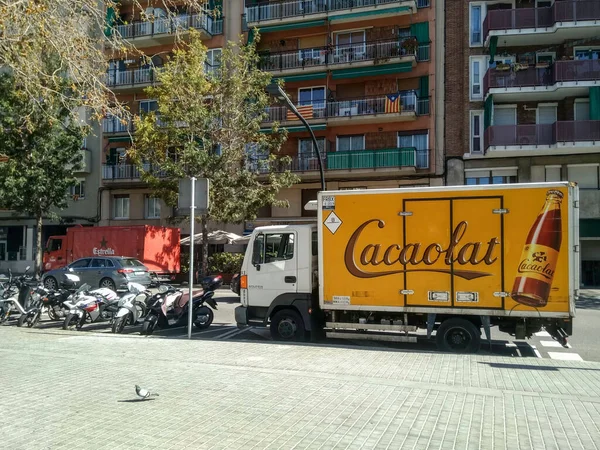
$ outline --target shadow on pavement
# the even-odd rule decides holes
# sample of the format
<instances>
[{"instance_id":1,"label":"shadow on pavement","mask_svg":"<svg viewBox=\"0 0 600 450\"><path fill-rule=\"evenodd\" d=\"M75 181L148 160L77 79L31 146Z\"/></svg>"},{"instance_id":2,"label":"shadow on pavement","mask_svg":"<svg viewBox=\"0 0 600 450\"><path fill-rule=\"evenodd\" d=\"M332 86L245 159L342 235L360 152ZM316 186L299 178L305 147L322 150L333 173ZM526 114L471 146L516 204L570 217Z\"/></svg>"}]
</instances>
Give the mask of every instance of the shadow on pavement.
<instances>
[{"instance_id":1,"label":"shadow on pavement","mask_svg":"<svg viewBox=\"0 0 600 450\"><path fill-rule=\"evenodd\" d=\"M536 370L539 371L558 371L562 369L573 370L581 370L596 371L600 371L600 369L594 368L571 367L567 366L546 366L523 364L501 363L488 362L484 362L480 361L478 363L490 366L491 368L510 369Z\"/></svg>"},{"instance_id":2,"label":"shadow on pavement","mask_svg":"<svg viewBox=\"0 0 600 450\"><path fill-rule=\"evenodd\" d=\"M157 399L153 398L150 398L144 399L141 398L137 399L119 400L116 402L123 403L134 403L152 401Z\"/></svg>"}]
</instances>

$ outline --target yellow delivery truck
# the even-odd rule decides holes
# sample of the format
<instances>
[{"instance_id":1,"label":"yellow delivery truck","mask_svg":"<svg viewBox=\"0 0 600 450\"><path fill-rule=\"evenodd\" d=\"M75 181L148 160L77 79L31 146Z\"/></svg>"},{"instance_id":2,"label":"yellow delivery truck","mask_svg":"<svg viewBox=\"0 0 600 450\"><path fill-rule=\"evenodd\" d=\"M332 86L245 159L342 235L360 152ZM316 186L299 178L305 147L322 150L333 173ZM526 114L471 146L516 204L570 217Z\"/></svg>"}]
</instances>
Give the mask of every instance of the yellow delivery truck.
<instances>
[{"instance_id":1,"label":"yellow delivery truck","mask_svg":"<svg viewBox=\"0 0 600 450\"><path fill-rule=\"evenodd\" d=\"M268 325L274 338L285 340L305 339L310 335L340 338L415 341L417 329L425 329L429 338L434 332L438 348L447 351L473 352L479 350L482 330L490 340L490 328L495 326L519 339L529 337L543 328L564 346L572 330L579 275L578 190L575 184L551 183L320 192L312 206L318 209L317 225L288 225L259 227L254 230L244 259L241 276L241 306L236 309L237 326Z\"/></svg>"}]
</instances>

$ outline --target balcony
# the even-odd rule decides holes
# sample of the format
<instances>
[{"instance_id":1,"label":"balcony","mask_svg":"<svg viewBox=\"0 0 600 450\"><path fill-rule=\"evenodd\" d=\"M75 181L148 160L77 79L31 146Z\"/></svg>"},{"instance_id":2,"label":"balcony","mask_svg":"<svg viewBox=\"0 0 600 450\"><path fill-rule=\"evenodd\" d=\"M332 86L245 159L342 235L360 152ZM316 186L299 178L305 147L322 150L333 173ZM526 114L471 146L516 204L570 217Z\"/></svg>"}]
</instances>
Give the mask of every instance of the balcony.
<instances>
[{"instance_id":1,"label":"balcony","mask_svg":"<svg viewBox=\"0 0 600 450\"><path fill-rule=\"evenodd\" d=\"M283 0L281 1L264 1L247 7L246 19L248 27L287 24L301 21L326 19L335 20L354 20L364 15L366 19L376 13L378 17L394 16L417 13L417 0ZM419 7L428 6L428 0L419 0Z\"/></svg>"},{"instance_id":2,"label":"balcony","mask_svg":"<svg viewBox=\"0 0 600 450\"><path fill-rule=\"evenodd\" d=\"M397 170L409 168L416 169L429 169L429 150L418 150L414 148L391 148L389 149L365 150L326 152L323 158L323 168L327 171L360 171L364 174L364 170ZM294 156L289 164L278 161L272 162L260 158L247 163L248 169L267 174L269 170L277 172L290 171L297 173L311 173L315 175L319 170L318 157Z\"/></svg>"},{"instance_id":3,"label":"balcony","mask_svg":"<svg viewBox=\"0 0 600 450\"><path fill-rule=\"evenodd\" d=\"M508 125L496 125L488 127L484 134L484 141L487 154L497 156L546 155L554 153L560 154L577 153L600 153L600 121L591 121L559 121L552 124ZM549 149L555 149L555 152L548 152Z\"/></svg>"},{"instance_id":4,"label":"balcony","mask_svg":"<svg viewBox=\"0 0 600 450\"><path fill-rule=\"evenodd\" d=\"M134 180L141 180L141 171L139 167L131 164L102 164L102 180L107 181L116 181L125 180L129 181ZM149 164L144 164L144 172L150 172L155 176L164 178L165 174L158 166L153 166Z\"/></svg>"},{"instance_id":5,"label":"balcony","mask_svg":"<svg viewBox=\"0 0 600 450\"><path fill-rule=\"evenodd\" d=\"M334 101L327 101L306 105L297 105L302 111L303 116L311 123L326 123L330 125L358 124L374 122L391 122L416 120L417 116L429 114L429 98L419 98L414 91L402 91L394 105L387 96L364 97ZM267 109L268 117L264 122L272 122L276 121L284 125L299 124L295 116L284 106L278 106Z\"/></svg>"},{"instance_id":6,"label":"balcony","mask_svg":"<svg viewBox=\"0 0 600 450\"><path fill-rule=\"evenodd\" d=\"M133 124L131 120L114 117L110 117L103 120L103 134L125 134L133 132Z\"/></svg>"},{"instance_id":7,"label":"balcony","mask_svg":"<svg viewBox=\"0 0 600 450\"><path fill-rule=\"evenodd\" d=\"M110 71L107 75L107 85L115 90L124 90L128 89L146 87L151 85L155 82L158 70L161 68L139 68L131 70L121 71Z\"/></svg>"},{"instance_id":8,"label":"balcony","mask_svg":"<svg viewBox=\"0 0 600 450\"><path fill-rule=\"evenodd\" d=\"M208 39L215 35L223 34L223 18L215 19L206 13L192 15L183 15L172 17L168 17L151 21L142 21L124 25L117 25L115 28L122 38L128 40L134 40L138 48L167 43L171 40L174 32L185 32L186 30L193 29L200 31L202 38Z\"/></svg>"},{"instance_id":9,"label":"balcony","mask_svg":"<svg viewBox=\"0 0 600 450\"><path fill-rule=\"evenodd\" d=\"M429 60L429 44L419 46L417 50L403 47L403 43L416 38L407 38L403 40L394 39L333 46L316 47L276 53L263 53L260 58L259 68L264 71L274 72L275 74L282 75L301 72L306 73L322 71L328 68L332 70L353 67L360 67L372 65L393 64L404 62L410 62L414 68L417 61Z\"/></svg>"},{"instance_id":10,"label":"balcony","mask_svg":"<svg viewBox=\"0 0 600 450\"><path fill-rule=\"evenodd\" d=\"M587 96L590 87L600 85L600 60L571 60L569 61L557 61L549 67L538 67L532 66L516 71L512 69L508 70L488 69L484 79L484 95L492 94L503 101L559 100L569 96Z\"/></svg>"},{"instance_id":11,"label":"balcony","mask_svg":"<svg viewBox=\"0 0 600 450\"><path fill-rule=\"evenodd\" d=\"M556 44L572 39L585 39L600 35L600 3L596 0L566 0L562 1L555 1L551 7L531 8L521 8L506 10L496 10L488 12L483 25L483 29L486 45L490 44L490 38L494 36L498 37L498 46L503 47Z\"/></svg>"}]
</instances>

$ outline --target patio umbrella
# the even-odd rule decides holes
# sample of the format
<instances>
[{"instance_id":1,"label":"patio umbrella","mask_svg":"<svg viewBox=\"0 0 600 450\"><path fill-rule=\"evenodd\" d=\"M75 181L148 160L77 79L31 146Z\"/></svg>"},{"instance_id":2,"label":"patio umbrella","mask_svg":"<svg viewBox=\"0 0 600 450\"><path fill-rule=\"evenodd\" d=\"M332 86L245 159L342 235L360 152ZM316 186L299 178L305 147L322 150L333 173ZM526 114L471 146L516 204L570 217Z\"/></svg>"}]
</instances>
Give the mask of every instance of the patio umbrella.
<instances>
[{"instance_id":1,"label":"patio umbrella","mask_svg":"<svg viewBox=\"0 0 600 450\"><path fill-rule=\"evenodd\" d=\"M221 230L216 230L208 233L208 240L209 244L231 244L242 236L237 235L237 234ZM194 244L201 244L202 240L202 233L194 234ZM181 239L180 244L182 246L190 246L190 237L185 238Z\"/></svg>"}]
</instances>

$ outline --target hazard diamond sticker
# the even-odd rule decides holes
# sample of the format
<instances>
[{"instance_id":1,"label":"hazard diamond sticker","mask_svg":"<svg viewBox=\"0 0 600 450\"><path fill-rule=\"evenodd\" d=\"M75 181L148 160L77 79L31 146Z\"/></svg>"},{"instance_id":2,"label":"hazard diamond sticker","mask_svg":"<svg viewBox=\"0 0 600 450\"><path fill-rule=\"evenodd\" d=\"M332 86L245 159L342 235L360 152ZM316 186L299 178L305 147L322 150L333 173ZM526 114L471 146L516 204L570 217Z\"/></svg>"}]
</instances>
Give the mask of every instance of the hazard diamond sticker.
<instances>
[{"instance_id":1,"label":"hazard diamond sticker","mask_svg":"<svg viewBox=\"0 0 600 450\"><path fill-rule=\"evenodd\" d=\"M336 212L332 212L327 218L324 223L325 226L334 234L342 224L342 222L339 217L334 213Z\"/></svg>"}]
</instances>

